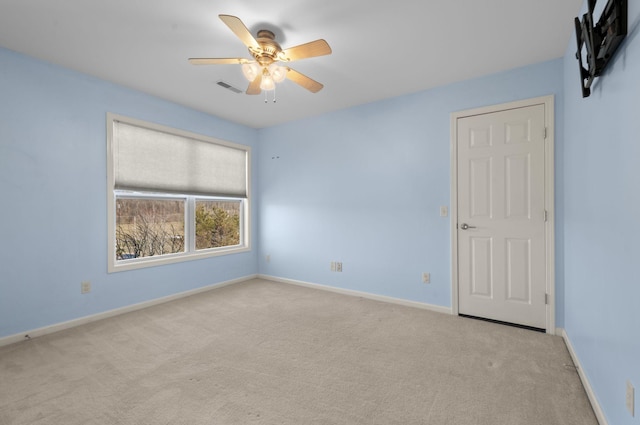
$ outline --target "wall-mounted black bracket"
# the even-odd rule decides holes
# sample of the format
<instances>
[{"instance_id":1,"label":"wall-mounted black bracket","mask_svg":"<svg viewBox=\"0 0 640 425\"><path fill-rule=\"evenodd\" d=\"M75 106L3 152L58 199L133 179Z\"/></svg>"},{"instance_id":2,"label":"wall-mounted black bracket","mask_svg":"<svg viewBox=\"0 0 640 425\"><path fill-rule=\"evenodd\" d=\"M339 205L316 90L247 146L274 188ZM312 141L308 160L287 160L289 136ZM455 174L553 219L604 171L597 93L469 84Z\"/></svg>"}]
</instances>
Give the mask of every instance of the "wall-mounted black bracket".
<instances>
[{"instance_id":1,"label":"wall-mounted black bracket","mask_svg":"<svg viewBox=\"0 0 640 425\"><path fill-rule=\"evenodd\" d=\"M602 74L624 38L627 34L627 0L609 0L604 8L600 17L595 24L593 16L597 0L588 0L588 11L580 20L577 16L574 20L576 35L577 47L576 58L579 63L582 93L582 97L588 97L591 92L590 88L595 78Z\"/></svg>"}]
</instances>

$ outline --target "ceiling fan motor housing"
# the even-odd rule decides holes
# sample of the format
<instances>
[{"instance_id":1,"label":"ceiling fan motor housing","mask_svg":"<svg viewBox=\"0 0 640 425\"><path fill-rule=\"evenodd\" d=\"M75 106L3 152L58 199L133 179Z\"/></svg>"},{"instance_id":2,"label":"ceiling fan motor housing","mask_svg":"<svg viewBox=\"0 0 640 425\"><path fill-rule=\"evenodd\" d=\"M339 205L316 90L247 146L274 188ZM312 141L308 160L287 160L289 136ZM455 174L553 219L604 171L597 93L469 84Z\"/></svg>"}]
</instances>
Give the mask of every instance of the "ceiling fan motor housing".
<instances>
[{"instance_id":1,"label":"ceiling fan motor housing","mask_svg":"<svg viewBox=\"0 0 640 425\"><path fill-rule=\"evenodd\" d=\"M258 30L256 42L257 41L261 48L262 49L256 50L249 48L251 54L262 67L267 67L274 62L280 60L276 57L282 52L282 48L275 40L275 34L268 30Z\"/></svg>"}]
</instances>

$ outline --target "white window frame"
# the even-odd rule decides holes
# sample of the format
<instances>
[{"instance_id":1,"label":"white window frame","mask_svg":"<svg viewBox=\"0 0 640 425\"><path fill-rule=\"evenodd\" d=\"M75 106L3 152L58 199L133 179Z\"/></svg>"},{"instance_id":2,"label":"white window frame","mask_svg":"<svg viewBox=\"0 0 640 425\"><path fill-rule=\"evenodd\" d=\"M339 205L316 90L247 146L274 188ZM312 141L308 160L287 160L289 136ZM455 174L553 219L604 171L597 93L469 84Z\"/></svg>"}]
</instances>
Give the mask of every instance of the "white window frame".
<instances>
[{"instance_id":1,"label":"white window frame","mask_svg":"<svg viewBox=\"0 0 640 425\"><path fill-rule=\"evenodd\" d=\"M221 140L206 136L147 122L107 112L107 190L108 272L110 273L156 266L251 251L251 183L251 147ZM120 196L139 198L147 197L149 198L186 199L185 214L185 252L122 260L116 260L116 216L115 212L116 200L114 161L113 151L114 121L117 121L215 144L241 149L247 151L247 198L230 198L196 195L135 192L124 194L120 192ZM195 250L195 199L200 200L241 200L240 229L240 245Z\"/></svg>"}]
</instances>

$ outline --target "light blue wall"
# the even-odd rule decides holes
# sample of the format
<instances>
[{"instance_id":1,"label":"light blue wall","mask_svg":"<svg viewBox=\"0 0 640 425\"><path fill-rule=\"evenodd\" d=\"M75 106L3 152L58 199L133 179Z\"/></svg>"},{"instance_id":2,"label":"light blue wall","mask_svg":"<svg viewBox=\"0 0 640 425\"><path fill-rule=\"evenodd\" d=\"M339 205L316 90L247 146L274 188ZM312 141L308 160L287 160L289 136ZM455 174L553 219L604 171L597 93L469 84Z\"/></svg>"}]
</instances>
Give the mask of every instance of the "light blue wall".
<instances>
[{"instance_id":1,"label":"light blue wall","mask_svg":"<svg viewBox=\"0 0 640 425\"><path fill-rule=\"evenodd\" d=\"M640 389L640 287L635 269L640 253L636 240L640 232L640 142L640 36L640 1L629 1L629 35L607 73L597 81L590 99L581 99L572 39L565 58L258 131L234 124L162 100L0 49L0 293L0 337L260 272L265 274L450 307L450 218L439 218L439 205L449 205L450 112L549 94L556 95L556 257L557 325L565 327L610 424L636 424L623 407L626 379ZM253 182L255 197L252 211L259 251L107 275L105 112L112 112L253 146L254 151ZM80 295L79 287L82 280L91 280L93 289L89 295ZM343 273L331 273L329 262L343 261ZM432 272L432 283L426 286L419 281L422 271Z\"/></svg>"},{"instance_id":2,"label":"light blue wall","mask_svg":"<svg viewBox=\"0 0 640 425\"><path fill-rule=\"evenodd\" d=\"M443 306L451 306L450 218L439 217L439 205L450 206L450 114L455 111L552 94L556 95L556 146L562 146L563 62L559 59L520 69L340 111L313 118L260 130L260 179L258 195L260 203L260 273ZM558 280L558 319L562 323L562 281ZM343 261L343 273L330 272L330 261ZM432 284L424 285L421 280L421 272L430 272ZM561 226L562 214L557 211L556 218ZM561 148L556 154L562 157Z\"/></svg>"},{"instance_id":3,"label":"light blue wall","mask_svg":"<svg viewBox=\"0 0 640 425\"><path fill-rule=\"evenodd\" d=\"M0 252L0 337L9 335L255 273L257 269L256 251L140 270L107 274L106 112L112 112L252 146L257 154L257 131L204 114L134 91L32 59L4 49L0 49ZM80 295L80 284L84 279L92 282L92 293ZM257 180L257 169L254 164L254 187ZM254 204L253 217L257 217L257 208Z\"/></svg>"},{"instance_id":4,"label":"light blue wall","mask_svg":"<svg viewBox=\"0 0 640 425\"><path fill-rule=\"evenodd\" d=\"M629 34L603 76L596 81L590 97L582 99L574 43L570 44L565 55L565 124L564 197L565 219L564 232L565 254L565 327L610 425L640 424L640 275L638 271L640 252L638 241L640 231L640 1L629 0ZM625 408L625 381L630 379L636 389L636 417L632 418Z\"/></svg>"}]
</instances>

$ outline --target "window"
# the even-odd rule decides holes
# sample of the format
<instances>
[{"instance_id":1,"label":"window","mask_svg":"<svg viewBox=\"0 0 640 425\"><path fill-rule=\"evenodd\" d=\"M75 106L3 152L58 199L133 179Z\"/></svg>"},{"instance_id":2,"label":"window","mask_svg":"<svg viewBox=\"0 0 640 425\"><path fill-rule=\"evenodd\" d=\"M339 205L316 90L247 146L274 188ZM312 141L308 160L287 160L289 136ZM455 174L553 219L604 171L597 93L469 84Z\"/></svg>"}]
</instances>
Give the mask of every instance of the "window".
<instances>
[{"instance_id":1,"label":"window","mask_svg":"<svg viewBox=\"0 0 640 425\"><path fill-rule=\"evenodd\" d=\"M171 198L163 199L125 194L116 192L116 206L115 253L117 261L138 258L180 253L185 252L185 199L177 199Z\"/></svg>"},{"instance_id":2,"label":"window","mask_svg":"<svg viewBox=\"0 0 640 425\"><path fill-rule=\"evenodd\" d=\"M195 250L201 250L234 246L240 245L240 202L229 200L201 199L195 199Z\"/></svg>"},{"instance_id":3,"label":"window","mask_svg":"<svg viewBox=\"0 0 640 425\"><path fill-rule=\"evenodd\" d=\"M115 115L108 114L108 190L109 272L118 271L245 251L249 250L249 175L250 147L240 145Z\"/></svg>"}]
</instances>

